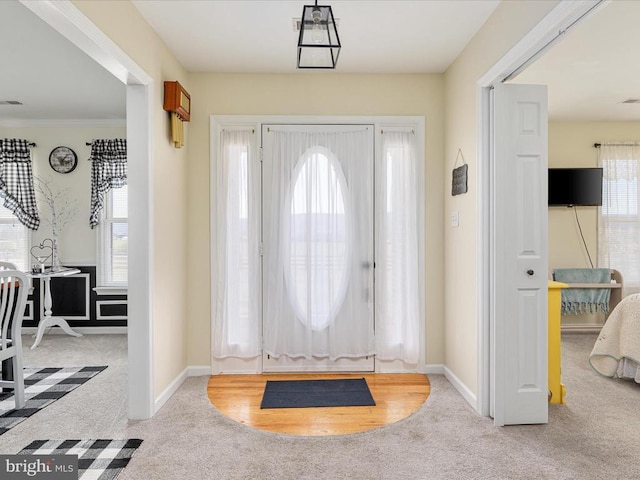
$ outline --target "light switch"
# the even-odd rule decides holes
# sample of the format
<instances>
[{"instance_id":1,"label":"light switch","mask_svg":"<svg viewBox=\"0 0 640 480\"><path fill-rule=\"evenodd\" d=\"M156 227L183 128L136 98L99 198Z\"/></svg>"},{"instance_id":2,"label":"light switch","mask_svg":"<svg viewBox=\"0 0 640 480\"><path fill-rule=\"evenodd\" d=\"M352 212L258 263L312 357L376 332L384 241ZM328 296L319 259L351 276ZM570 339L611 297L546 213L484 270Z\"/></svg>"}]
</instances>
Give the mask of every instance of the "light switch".
<instances>
[{"instance_id":1,"label":"light switch","mask_svg":"<svg viewBox=\"0 0 640 480\"><path fill-rule=\"evenodd\" d=\"M451 213L451 217L450 221L451 227L458 227L459 225L459 213L458 211L454 211Z\"/></svg>"}]
</instances>

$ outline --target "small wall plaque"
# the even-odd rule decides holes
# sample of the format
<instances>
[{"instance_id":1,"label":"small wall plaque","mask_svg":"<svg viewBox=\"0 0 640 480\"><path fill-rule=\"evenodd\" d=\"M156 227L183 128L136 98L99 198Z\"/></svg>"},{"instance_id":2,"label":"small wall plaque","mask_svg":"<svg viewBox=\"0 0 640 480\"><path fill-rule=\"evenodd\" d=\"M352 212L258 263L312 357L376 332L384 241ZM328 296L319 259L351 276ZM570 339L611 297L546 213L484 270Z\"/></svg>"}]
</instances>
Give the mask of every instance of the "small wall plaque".
<instances>
[{"instance_id":1,"label":"small wall plaque","mask_svg":"<svg viewBox=\"0 0 640 480\"><path fill-rule=\"evenodd\" d=\"M452 174L452 196L463 194L467 192L468 166L464 161L464 158L462 154L461 149L459 149L458 153ZM463 165L459 167L455 168L455 165L460 157L462 157Z\"/></svg>"}]
</instances>

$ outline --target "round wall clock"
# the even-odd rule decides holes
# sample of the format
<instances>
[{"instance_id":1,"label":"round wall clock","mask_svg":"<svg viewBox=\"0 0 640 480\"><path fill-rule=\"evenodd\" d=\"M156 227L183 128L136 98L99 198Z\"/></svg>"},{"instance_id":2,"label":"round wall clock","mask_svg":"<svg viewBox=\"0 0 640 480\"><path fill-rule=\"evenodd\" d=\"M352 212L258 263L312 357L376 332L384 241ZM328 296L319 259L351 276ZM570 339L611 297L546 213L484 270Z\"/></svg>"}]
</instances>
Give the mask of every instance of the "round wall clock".
<instances>
[{"instance_id":1,"label":"round wall clock","mask_svg":"<svg viewBox=\"0 0 640 480\"><path fill-rule=\"evenodd\" d=\"M64 146L58 146L51 151L49 158L49 162L52 169L59 173L68 173L74 170L77 165L77 155L71 148Z\"/></svg>"}]
</instances>

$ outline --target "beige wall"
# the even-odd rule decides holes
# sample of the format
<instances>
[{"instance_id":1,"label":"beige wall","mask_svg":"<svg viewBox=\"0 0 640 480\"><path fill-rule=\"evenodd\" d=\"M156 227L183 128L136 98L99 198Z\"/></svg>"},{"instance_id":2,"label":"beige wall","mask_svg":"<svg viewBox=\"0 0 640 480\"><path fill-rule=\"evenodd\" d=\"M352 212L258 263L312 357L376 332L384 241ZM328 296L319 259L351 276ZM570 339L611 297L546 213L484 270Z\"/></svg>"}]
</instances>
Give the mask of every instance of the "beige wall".
<instances>
[{"instance_id":1,"label":"beige wall","mask_svg":"<svg viewBox=\"0 0 640 480\"><path fill-rule=\"evenodd\" d=\"M163 82L167 80L177 80L189 90L187 73L130 1L82 1L74 0L73 4L153 78L152 180L153 228L153 274L152 307L154 362L154 388L156 398L174 381L187 366L187 272L186 266L187 232L187 180L189 135L187 126L185 149L174 149L169 138L169 116L163 109Z\"/></svg>"},{"instance_id":2,"label":"beige wall","mask_svg":"<svg viewBox=\"0 0 640 480\"><path fill-rule=\"evenodd\" d=\"M100 126L88 127L64 126L46 127L0 127L0 138L23 138L35 143L37 147L31 149L34 176L50 182L52 188L62 191L68 189L67 199L75 202L77 213L64 230L59 233L58 242L58 254L63 265L96 265L96 230L92 230L89 225L91 164L88 160L90 153L90 146L86 146L86 142L96 138L124 138L126 134L126 127L106 127ZM61 145L72 148L78 157L78 165L72 172L61 174L52 170L49 164L49 155L52 149ZM38 231L32 232L32 244L37 245L45 238L52 238L51 226L45 221L50 217L50 209L37 198L41 222Z\"/></svg>"},{"instance_id":3,"label":"beige wall","mask_svg":"<svg viewBox=\"0 0 640 480\"><path fill-rule=\"evenodd\" d=\"M596 150L592 144L610 141L640 141L640 122L549 122L549 167L598 167ZM549 268L587 268L591 265L582 241L573 210L565 207L549 207ZM579 218L592 261L597 267L597 221L598 211L597 207L575 207ZM603 323L602 314L591 315L563 316L562 325Z\"/></svg>"},{"instance_id":4,"label":"beige wall","mask_svg":"<svg viewBox=\"0 0 640 480\"><path fill-rule=\"evenodd\" d=\"M514 45L556 5L556 1L523 1L502 2L445 74L445 139L446 149L444 175L445 200L444 205L445 265L445 365L475 394L477 390L478 365L477 361L478 323L477 293L478 289L477 266L479 255L477 239L479 217L477 195L478 168L477 151L477 99L476 82ZM459 148L469 165L469 190L467 194L454 197L450 196L451 172ZM448 226L451 211L459 211L460 226L455 228Z\"/></svg>"},{"instance_id":5,"label":"beige wall","mask_svg":"<svg viewBox=\"0 0 640 480\"><path fill-rule=\"evenodd\" d=\"M190 74L189 81L193 102L192 122L189 126L190 145L189 172L188 245L189 255L188 268L191 279L189 285L189 365L211 365L211 309L209 253L210 238L209 179L209 129L210 115L258 114L285 115L423 115L426 121L426 189L426 311L427 363L438 364L444 361L443 349L442 280L443 276L442 207L442 184L438 179L442 178L443 138L443 75L349 75L332 73L302 73L286 75L234 74Z\"/></svg>"}]
</instances>

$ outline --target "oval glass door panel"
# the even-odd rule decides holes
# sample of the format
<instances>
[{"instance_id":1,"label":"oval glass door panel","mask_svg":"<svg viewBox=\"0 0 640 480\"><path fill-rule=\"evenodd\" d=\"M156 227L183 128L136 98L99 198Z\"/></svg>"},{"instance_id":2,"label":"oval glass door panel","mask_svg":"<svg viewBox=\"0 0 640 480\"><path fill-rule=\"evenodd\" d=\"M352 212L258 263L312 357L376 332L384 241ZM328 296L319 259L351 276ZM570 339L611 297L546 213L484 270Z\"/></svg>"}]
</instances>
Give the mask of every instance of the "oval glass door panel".
<instances>
[{"instance_id":1,"label":"oval glass door panel","mask_svg":"<svg viewBox=\"0 0 640 480\"><path fill-rule=\"evenodd\" d=\"M322 330L333 322L344 301L348 286L350 257L350 213L346 198L347 186L345 177L335 156L326 148L317 146L307 150L301 157L295 169L284 217L286 233L291 242L285 242L285 276L289 298L298 320L313 330Z\"/></svg>"}]
</instances>

